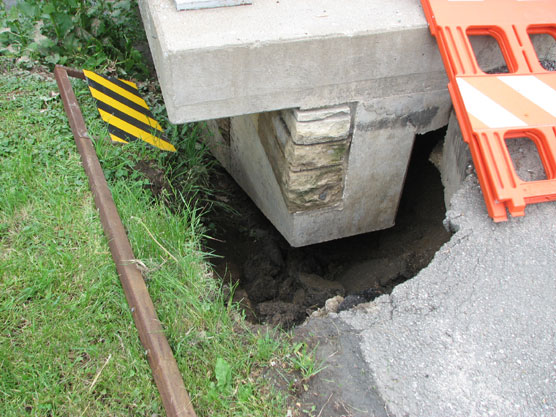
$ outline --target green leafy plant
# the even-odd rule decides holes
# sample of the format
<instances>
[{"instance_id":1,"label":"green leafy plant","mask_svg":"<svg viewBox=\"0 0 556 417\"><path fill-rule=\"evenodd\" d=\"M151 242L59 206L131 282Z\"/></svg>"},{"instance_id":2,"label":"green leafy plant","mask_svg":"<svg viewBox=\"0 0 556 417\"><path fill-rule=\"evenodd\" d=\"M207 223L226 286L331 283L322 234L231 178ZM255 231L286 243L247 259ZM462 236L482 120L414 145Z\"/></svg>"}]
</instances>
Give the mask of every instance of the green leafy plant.
<instances>
[{"instance_id":1,"label":"green leafy plant","mask_svg":"<svg viewBox=\"0 0 556 417\"><path fill-rule=\"evenodd\" d=\"M147 72L140 53L134 45L144 40L144 34L137 23L138 17L134 2L130 0L57 0L43 1L21 0L7 11L4 6L0 6L0 53L17 59L21 65L31 67L36 59L47 66L58 64L70 64L89 68L112 67L117 64L121 72L142 76Z\"/></svg>"},{"instance_id":2,"label":"green leafy plant","mask_svg":"<svg viewBox=\"0 0 556 417\"><path fill-rule=\"evenodd\" d=\"M232 369L230 365L222 358L218 358L216 362L215 369L215 374L217 381L216 387L222 392L226 392L231 388L232 382Z\"/></svg>"}]
</instances>

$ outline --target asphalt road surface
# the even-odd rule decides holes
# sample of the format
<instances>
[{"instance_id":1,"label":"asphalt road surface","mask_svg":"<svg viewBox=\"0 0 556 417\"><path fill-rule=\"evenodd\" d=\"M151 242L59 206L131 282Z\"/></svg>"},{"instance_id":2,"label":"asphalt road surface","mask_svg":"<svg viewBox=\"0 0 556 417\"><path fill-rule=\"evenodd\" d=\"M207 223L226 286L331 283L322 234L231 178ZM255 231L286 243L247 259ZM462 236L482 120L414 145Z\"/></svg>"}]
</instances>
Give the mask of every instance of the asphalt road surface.
<instances>
[{"instance_id":1,"label":"asphalt road surface","mask_svg":"<svg viewBox=\"0 0 556 417\"><path fill-rule=\"evenodd\" d=\"M495 224L488 216L476 177L470 176L452 200L452 208L447 214L446 225L456 233L437 253L431 264L414 278L396 287L392 293L349 311L312 319L305 325L305 331L317 335L322 334L319 352L331 364L315 383L329 382L323 390L317 410L322 410L321 416L394 416L398 417L495 416L556 416L556 202L526 206L526 216ZM332 354L326 343L327 338L335 344ZM358 395L348 394L356 387Z\"/></svg>"}]
</instances>

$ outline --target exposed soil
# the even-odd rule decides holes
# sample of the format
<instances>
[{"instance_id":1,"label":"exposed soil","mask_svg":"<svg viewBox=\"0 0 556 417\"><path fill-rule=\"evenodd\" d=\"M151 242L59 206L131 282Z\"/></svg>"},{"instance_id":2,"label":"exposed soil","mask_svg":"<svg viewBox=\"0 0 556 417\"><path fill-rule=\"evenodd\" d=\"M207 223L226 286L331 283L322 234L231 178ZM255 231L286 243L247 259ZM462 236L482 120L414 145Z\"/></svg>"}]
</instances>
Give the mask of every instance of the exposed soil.
<instances>
[{"instance_id":1,"label":"exposed soil","mask_svg":"<svg viewBox=\"0 0 556 417\"><path fill-rule=\"evenodd\" d=\"M428 159L431 150L444 135L445 130L441 130L417 137L395 226L390 229L301 248L292 248L223 169L217 169L212 179L212 188L216 193L216 198L231 206L235 213L218 208L205 219L213 237L207 244L215 256L211 261L217 274L237 287L234 298L244 306L247 317L251 321L288 328L303 321L311 313L324 305L326 300L339 295L328 308L340 311L370 300L381 294L390 292L394 286L412 277L428 264L440 246L451 237L442 225L445 209L439 173Z\"/></svg>"}]
</instances>

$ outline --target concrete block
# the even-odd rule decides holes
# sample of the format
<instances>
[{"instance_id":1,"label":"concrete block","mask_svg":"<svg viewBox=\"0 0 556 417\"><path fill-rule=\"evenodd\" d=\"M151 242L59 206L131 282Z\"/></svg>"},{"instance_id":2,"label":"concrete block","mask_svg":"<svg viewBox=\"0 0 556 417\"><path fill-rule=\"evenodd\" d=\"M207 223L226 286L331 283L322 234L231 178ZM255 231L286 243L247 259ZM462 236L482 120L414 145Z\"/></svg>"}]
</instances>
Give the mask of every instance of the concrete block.
<instances>
[{"instance_id":1,"label":"concrete block","mask_svg":"<svg viewBox=\"0 0 556 417\"><path fill-rule=\"evenodd\" d=\"M299 201L300 196L289 194L284 189L283 169L289 164L284 156L281 162L276 163L276 155L280 155L281 147L276 139L273 153L269 152L265 130L272 126L271 119L281 113L249 115L231 118L230 163L230 173L292 246L301 246L391 227L394 222L415 135L447 125L452 103L446 90L376 100L351 106L352 124L350 131L350 141L341 168L341 194L336 187L331 190L333 199L320 206L303 205L303 201L295 208L289 200ZM301 177L319 173L319 169L300 172L300 177L295 177L289 170L290 182L286 186L295 188L295 181ZM301 184L319 186L328 185L316 178L302 178ZM325 165L321 179L328 179ZM307 195L319 197L314 188ZM339 184L337 174L330 183ZM318 145L305 145L311 148Z\"/></svg>"},{"instance_id":2,"label":"concrete block","mask_svg":"<svg viewBox=\"0 0 556 417\"><path fill-rule=\"evenodd\" d=\"M269 219L293 246L301 246L393 226L415 135L445 126L448 122L451 103L446 87L448 81L435 39L431 36L419 0L320 0L316 3L293 0L258 0L248 7L234 7L177 12L172 0L139 0L140 9L170 120L175 123L219 119L208 124L213 134L209 139L211 149ZM456 137L456 130L449 130L451 136L446 142L443 162L448 195L459 182L462 148ZM493 38L483 37L472 43L485 71L501 65ZM555 58L554 38L545 36L534 41L540 59ZM222 118L231 118L229 128L223 125Z\"/></svg>"},{"instance_id":3,"label":"concrete block","mask_svg":"<svg viewBox=\"0 0 556 417\"><path fill-rule=\"evenodd\" d=\"M431 35L419 0L322 0L310 2L295 0L258 0L249 6L221 8L178 12L172 0L139 0L139 6L170 119L174 124L291 108L311 109L345 103L371 100L375 98L446 89L447 79L435 39ZM473 49L481 59L483 66L489 69L501 65L493 49L498 47L488 36L474 42ZM554 40L550 35L540 36L535 41L540 59L556 56Z\"/></svg>"},{"instance_id":4,"label":"concrete block","mask_svg":"<svg viewBox=\"0 0 556 417\"><path fill-rule=\"evenodd\" d=\"M139 5L170 120L175 123L218 118L290 108L311 109L387 96L408 94L446 88L447 80L434 38L430 35L419 0L366 0L303 2L296 0L260 0L247 7L236 7L177 12L172 0L140 0Z\"/></svg>"}]
</instances>

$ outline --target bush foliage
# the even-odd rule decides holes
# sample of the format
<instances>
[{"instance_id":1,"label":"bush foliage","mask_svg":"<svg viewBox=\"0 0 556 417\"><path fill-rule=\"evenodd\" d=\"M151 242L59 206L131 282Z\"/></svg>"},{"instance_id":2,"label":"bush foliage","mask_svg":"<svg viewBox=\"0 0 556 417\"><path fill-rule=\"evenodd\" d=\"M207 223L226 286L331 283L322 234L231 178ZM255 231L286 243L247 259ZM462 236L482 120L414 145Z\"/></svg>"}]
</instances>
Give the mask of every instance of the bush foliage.
<instances>
[{"instance_id":1,"label":"bush foliage","mask_svg":"<svg viewBox=\"0 0 556 417\"><path fill-rule=\"evenodd\" d=\"M117 65L120 73L127 73L142 78L147 71L136 45L144 41L144 32L137 27L138 18L135 3L130 0L53 0L45 1L19 0L16 5L7 10L0 1L0 54L12 57L23 67L33 67L37 61L52 68L55 64L70 65L89 68L113 68Z\"/></svg>"}]
</instances>

